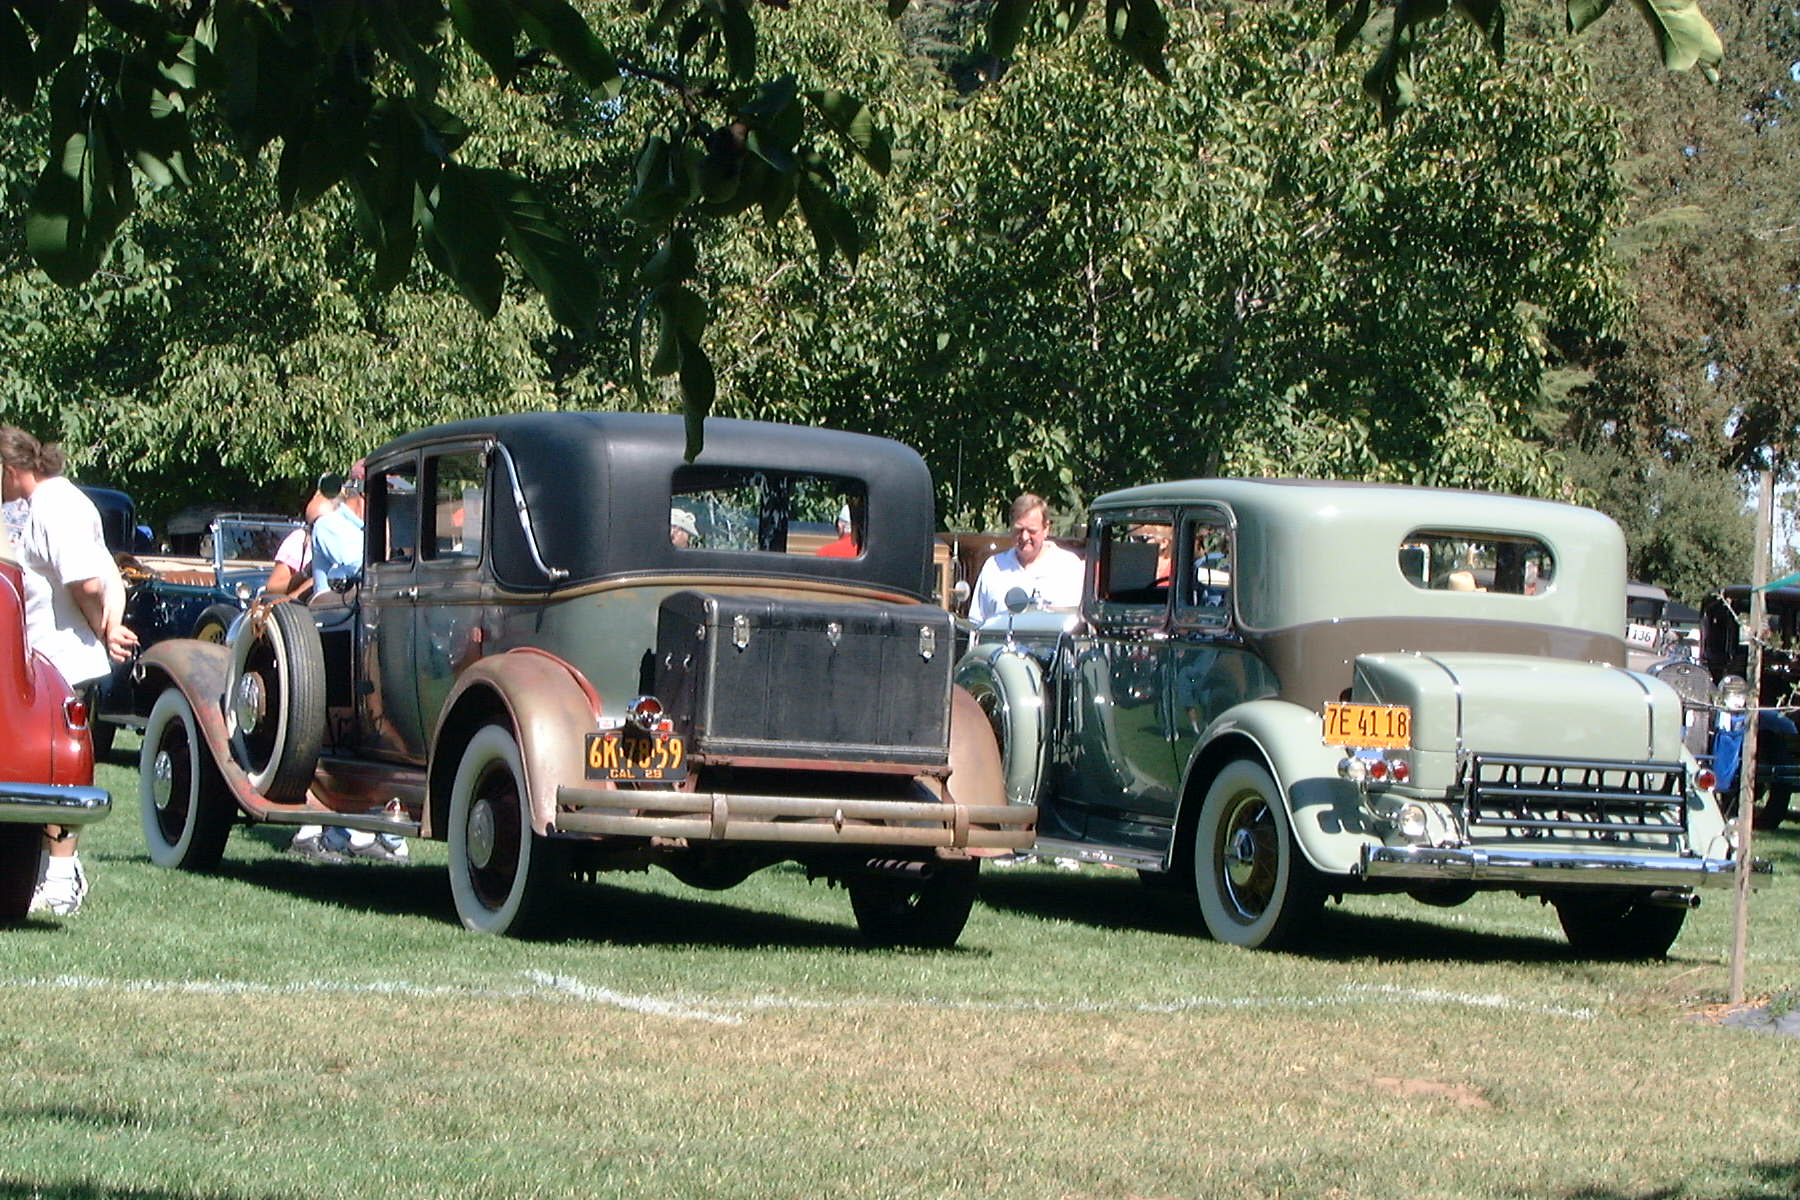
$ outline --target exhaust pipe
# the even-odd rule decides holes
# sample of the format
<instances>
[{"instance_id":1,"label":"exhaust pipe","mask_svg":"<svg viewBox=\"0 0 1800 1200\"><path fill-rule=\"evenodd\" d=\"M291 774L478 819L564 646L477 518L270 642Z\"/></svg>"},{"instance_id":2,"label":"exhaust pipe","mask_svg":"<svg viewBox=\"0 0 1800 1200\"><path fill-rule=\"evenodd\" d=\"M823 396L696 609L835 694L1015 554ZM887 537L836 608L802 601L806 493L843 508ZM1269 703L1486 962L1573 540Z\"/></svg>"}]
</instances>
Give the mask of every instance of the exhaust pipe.
<instances>
[{"instance_id":1,"label":"exhaust pipe","mask_svg":"<svg viewBox=\"0 0 1800 1200\"><path fill-rule=\"evenodd\" d=\"M1659 907L1677 908L1690 910L1699 908L1702 899L1697 893L1688 891L1676 891L1665 889L1658 889L1651 892L1648 898L1650 903Z\"/></svg>"}]
</instances>

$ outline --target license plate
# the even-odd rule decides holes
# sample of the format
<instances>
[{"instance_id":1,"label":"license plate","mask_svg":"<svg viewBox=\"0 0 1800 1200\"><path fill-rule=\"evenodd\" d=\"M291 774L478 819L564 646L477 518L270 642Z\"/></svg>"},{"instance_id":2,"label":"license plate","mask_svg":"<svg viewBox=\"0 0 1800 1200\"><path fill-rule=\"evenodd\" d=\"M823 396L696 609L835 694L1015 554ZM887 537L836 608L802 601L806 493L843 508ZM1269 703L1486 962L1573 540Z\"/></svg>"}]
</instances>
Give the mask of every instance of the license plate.
<instances>
[{"instance_id":1,"label":"license plate","mask_svg":"<svg viewBox=\"0 0 1800 1200\"><path fill-rule=\"evenodd\" d=\"M1408 748L1410 744L1411 711L1409 706L1363 704L1331 702L1326 705L1323 720L1323 741L1329 745L1363 748Z\"/></svg>"},{"instance_id":2,"label":"license plate","mask_svg":"<svg viewBox=\"0 0 1800 1200\"><path fill-rule=\"evenodd\" d=\"M612 731L586 734L585 751L585 776L590 779L630 782L679 782L686 779L688 773L685 740L681 735L667 732Z\"/></svg>"}]
</instances>

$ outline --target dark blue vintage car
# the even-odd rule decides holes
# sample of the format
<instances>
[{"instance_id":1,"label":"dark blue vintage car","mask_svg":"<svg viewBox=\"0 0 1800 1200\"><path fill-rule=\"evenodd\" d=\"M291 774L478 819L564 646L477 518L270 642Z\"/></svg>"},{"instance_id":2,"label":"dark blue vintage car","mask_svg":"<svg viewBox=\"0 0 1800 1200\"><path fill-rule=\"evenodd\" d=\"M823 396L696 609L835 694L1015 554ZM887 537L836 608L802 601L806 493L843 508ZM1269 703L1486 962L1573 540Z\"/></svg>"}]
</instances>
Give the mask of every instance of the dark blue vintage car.
<instances>
[{"instance_id":1,"label":"dark blue vintage car","mask_svg":"<svg viewBox=\"0 0 1800 1200\"><path fill-rule=\"evenodd\" d=\"M273 570L276 549L302 523L290 517L225 512L214 517L200 536L197 555L118 555L127 590L125 622L140 638L140 651L171 637L190 637L222 644L232 622L259 593ZM156 696L139 689L135 661L117 666L102 696L98 717L93 730L96 753L103 756L110 748L117 725L141 727Z\"/></svg>"}]
</instances>

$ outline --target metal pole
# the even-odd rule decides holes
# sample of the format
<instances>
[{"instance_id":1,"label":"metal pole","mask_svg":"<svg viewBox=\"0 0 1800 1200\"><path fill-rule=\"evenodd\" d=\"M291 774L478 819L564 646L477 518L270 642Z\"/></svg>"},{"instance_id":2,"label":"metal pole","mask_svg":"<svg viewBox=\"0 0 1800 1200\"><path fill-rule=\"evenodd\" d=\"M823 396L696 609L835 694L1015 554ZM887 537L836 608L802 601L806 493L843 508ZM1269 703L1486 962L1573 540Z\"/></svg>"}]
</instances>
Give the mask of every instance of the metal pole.
<instances>
[{"instance_id":1,"label":"metal pole","mask_svg":"<svg viewBox=\"0 0 1800 1200\"><path fill-rule=\"evenodd\" d=\"M1744 1002L1753 830L1753 814L1756 791L1758 717L1761 703L1762 644L1766 633L1766 594L1763 589L1768 580L1773 502L1773 471L1765 470L1760 474L1755 536L1748 650L1749 709L1738 784L1737 847L1729 1002L1734 1005Z\"/></svg>"}]
</instances>

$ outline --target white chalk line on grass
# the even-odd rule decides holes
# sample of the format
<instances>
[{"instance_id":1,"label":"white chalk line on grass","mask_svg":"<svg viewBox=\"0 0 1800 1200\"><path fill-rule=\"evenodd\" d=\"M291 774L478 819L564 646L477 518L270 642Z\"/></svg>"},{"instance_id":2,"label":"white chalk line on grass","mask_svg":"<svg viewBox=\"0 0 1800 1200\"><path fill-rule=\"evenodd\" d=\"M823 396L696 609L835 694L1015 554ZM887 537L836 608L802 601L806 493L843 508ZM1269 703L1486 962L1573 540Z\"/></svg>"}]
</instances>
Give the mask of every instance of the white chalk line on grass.
<instances>
[{"instance_id":1,"label":"white chalk line on grass","mask_svg":"<svg viewBox=\"0 0 1800 1200\"><path fill-rule=\"evenodd\" d=\"M887 1010L927 1010L1070 1014L1171 1014L1224 1010L1348 1008L1397 1003L1479 1008L1580 1021L1593 1019L1594 1009L1533 1003L1502 995L1367 984L1348 984L1332 993L1311 996L1259 993L1225 996L1191 996L1147 1002L922 999L904 1000L873 998L811 999L766 994L735 999L635 995L563 975L527 970L524 984L508 986L426 985L393 980L355 981L317 979L272 983L238 980L132 980L80 975L0 978L0 986L47 990L200 995L388 995L412 998L490 999L570 999L655 1017L731 1025L742 1024L747 1014L778 1011Z\"/></svg>"}]
</instances>

